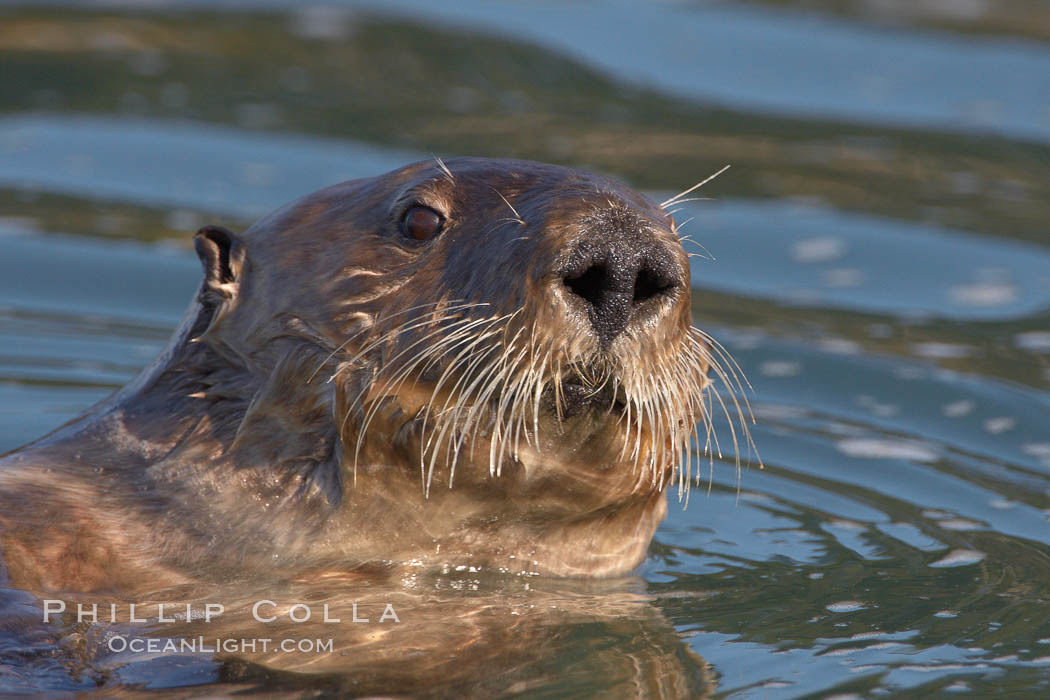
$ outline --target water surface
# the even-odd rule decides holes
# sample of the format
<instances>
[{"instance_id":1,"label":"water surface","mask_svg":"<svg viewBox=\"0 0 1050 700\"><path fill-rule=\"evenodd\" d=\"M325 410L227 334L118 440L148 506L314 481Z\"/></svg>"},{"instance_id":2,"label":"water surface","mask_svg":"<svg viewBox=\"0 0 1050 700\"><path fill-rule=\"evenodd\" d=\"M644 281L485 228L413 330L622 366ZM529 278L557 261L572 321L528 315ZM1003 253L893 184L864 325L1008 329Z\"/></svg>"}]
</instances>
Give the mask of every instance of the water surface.
<instances>
[{"instance_id":1,"label":"water surface","mask_svg":"<svg viewBox=\"0 0 1050 700\"><path fill-rule=\"evenodd\" d=\"M428 652L408 657L401 640L367 647L351 632L332 632L345 646L326 655L113 653L104 635L190 635L196 630L126 624L38 628L39 599L20 591L0 594L0 693L191 688L203 692L432 692L545 696L596 692L731 697L1042 697L1050 694L1050 64L1046 34L1025 28L1009 0L974 3L968 15L884 9L875 18L866 3L719 2L658 4L465 2L441 5L401 1L305 7L282 2L69 6L58 3L3 4L0 15L0 450L12 449L72 418L129 380L160 351L197 285L200 268L187 242L206 221L237 227L312 189L434 155L474 154L531 158L599 168L663 199L729 163L734 166L676 213L690 239L695 322L727 345L753 384L754 437L763 461L703 460L686 509L671 493L670 514L636 577L592 585L514 581L457 571L413 584L406 608L419 612L405 633ZM398 581L380 590L328 583L279 593L338 604L408 594ZM485 640L457 659L440 663L442 633ZM514 658L484 655L512 636L528 641ZM232 601L253 599L240 590L209 592Z\"/></svg>"}]
</instances>

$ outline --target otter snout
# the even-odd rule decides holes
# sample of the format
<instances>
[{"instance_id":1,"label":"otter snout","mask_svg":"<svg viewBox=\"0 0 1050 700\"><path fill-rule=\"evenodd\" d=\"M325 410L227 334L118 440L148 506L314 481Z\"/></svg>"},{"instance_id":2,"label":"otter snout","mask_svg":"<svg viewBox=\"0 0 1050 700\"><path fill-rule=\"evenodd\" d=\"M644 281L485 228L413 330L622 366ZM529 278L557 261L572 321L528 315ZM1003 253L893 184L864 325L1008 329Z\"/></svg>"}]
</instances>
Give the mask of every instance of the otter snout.
<instances>
[{"instance_id":1,"label":"otter snout","mask_svg":"<svg viewBox=\"0 0 1050 700\"><path fill-rule=\"evenodd\" d=\"M647 227L635 226L628 229L621 227L597 226L576 244L560 273L560 281L571 294L565 295L565 302L584 311L602 347L606 347L632 323L653 320L668 312L669 304L664 302L687 284L686 272L668 245Z\"/></svg>"}]
</instances>

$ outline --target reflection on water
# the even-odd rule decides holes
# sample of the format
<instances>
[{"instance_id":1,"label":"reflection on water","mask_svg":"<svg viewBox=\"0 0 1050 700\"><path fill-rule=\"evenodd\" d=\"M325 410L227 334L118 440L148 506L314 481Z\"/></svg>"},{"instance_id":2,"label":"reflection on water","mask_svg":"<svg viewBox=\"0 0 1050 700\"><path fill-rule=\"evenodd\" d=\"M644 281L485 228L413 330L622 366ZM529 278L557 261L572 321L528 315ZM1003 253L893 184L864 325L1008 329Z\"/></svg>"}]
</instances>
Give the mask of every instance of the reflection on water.
<instances>
[{"instance_id":1,"label":"reflection on water","mask_svg":"<svg viewBox=\"0 0 1050 700\"><path fill-rule=\"evenodd\" d=\"M647 12L630 3L567 3L558 22L544 22L546 9L541 5L475 0L462 0L438 11L422 0L389 0L381 6L413 16L499 31L512 23L518 35L632 81L653 86L668 93L749 111L926 128L980 130L1044 142L1050 139L1050 51L1041 46L988 40L980 42L903 30L891 34L810 14L755 12L731 3L664 4L658 12ZM639 34L664 40L639 41Z\"/></svg>"},{"instance_id":2,"label":"reflection on water","mask_svg":"<svg viewBox=\"0 0 1050 700\"><path fill-rule=\"evenodd\" d=\"M190 210L201 209L244 218L256 218L271 211L279 203L364 173L381 173L425 156L412 152L402 152L337 141L244 133L237 130L191 123L88 117L60 118L37 116L0 119L0 133L5 136L6 154L0 166L0 183L91 199L133 201L143 206L184 207ZM157 172L157 160L166 160L170 166Z\"/></svg>"},{"instance_id":3,"label":"reflection on water","mask_svg":"<svg viewBox=\"0 0 1050 700\"><path fill-rule=\"evenodd\" d=\"M887 25L896 27L911 26L918 28L948 29L975 36L995 36L1020 37L1045 40L1050 38L1050 4L1042 0L760 0L747 0L755 3L786 8L818 11L878 25Z\"/></svg>"},{"instance_id":4,"label":"reflection on water","mask_svg":"<svg viewBox=\"0 0 1050 700\"><path fill-rule=\"evenodd\" d=\"M161 591L131 608L126 601L51 597L36 606L27 594L9 590L1 594L0 654L23 661L12 672L4 691L90 689L100 685L153 689L213 685L213 693L303 691L357 695L383 694L393 689L405 694L440 697L530 692L621 697L704 697L714 688L710 668L682 642L635 580L592 583L490 578L487 574L451 574L387 582L367 577L273 584L257 589L249 585ZM49 624L42 625L46 608Z\"/></svg>"},{"instance_id":5,"label":"reflection on water","mask_svg":"<svg viewBox=\"0 0 1050 700\"><path fill-rule=\"evenodd\" d=\"M43 595L0 591L0 692L179 687L199 691L462 694L786 697L1050 694L1050 117L1046 3L991 0L962 3L830 0L650 4L336 3L317 8L262 0L121 9L31 3L0 8L0 450L11 449L69 419L128 380L160 350L194 290L199 272L187 235L205 221L237 226L307 191L434 154L500 155L562 162L610 171L664 199L723 166L732 167L679 212L693 257L694 320L732 350L754 384L755 434L765 469L717 460L685 510L673 504L637 580L583 584L454 572L423 581L333 580L156 592L153 600L218 600L229 610L217 623L40 623ZM112 652L105 636L192 637L203 629L227 636L331 637L338 648L327 654ZM263 598L289 604L395 603L399 626L254 623L244 608Z\"/></svg>"}]
</instances>

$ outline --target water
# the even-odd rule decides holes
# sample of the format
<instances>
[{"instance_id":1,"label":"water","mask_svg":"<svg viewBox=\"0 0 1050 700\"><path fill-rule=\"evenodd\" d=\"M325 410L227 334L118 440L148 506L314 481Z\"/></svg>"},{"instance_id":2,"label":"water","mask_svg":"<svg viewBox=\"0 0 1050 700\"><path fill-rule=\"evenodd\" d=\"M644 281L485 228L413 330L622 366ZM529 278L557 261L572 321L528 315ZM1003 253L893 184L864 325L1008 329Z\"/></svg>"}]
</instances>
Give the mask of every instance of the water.
<instances>
[{"instance_id":1,"label":"water","mask_svg":"<svg viewBox=\"0 0 1050 700\"><path fill-rule=\"evenodd\" d=\"M205 623L68 625L40 627L40 599L16 590L0 594L0 693L186 687L200 692L565 694L606 692L729 697L1042 697L1050 695L1050 56L1050 5L999 0L958 3L783 2L563 3L468 2L439 5L406 1L304 7L285 2L64 6L59 3L3 4L0 21L0 451L11 449L68 420L124 383L160 351L197 284L200 268L188 245L190 232L206 221L238 227L299 194L434 154L513 156L588 166L616 174L661 200L730 162L733 166L676 215L705 258L693 257L694 321L726 344L750 378L761 460L737 472L728 454L682 509L675 499L638 575L616 582L503 581L463 571L374 589L352 581L293 586L289 591L191 591L195 600L226 599L225 634L257 634L245 607L260 597L330 603L334 611L391 598L402 605L403 627L367 626L379 641L365 642L352 625L294 627L301 636L335 637L338 649L328 654L113 652L104 634L192 637ZM186 590L158 592L156 600L186 599ZM475 641L446 659L452 639Z\"/></svg>"}]
</instances>

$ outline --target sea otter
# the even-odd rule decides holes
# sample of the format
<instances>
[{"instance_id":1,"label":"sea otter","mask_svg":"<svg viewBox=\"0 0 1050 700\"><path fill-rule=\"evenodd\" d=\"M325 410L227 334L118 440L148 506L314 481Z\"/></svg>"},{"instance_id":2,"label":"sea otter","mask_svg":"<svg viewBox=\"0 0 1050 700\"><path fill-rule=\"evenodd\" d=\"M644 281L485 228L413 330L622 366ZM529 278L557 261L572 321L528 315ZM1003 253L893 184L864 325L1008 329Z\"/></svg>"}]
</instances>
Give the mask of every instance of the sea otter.
<instances>
[{"instance_id":1,"label":"sea otter","mask_svg":"<svg viewBox=\"0 0 1050 700\"><path fill-rule=\"evenodd\" d=\"M525 161L460 158L419 162L381 176L338 184L291 203L238 234L209 225L193 238L205 274L197 296L163 354L126 387L72 422L0 460L0 545L9 585L37 590L122 591L201 580L411 567L463 567L575 577L624 574L639 564L666 509L665 487L689 485L691 452L710 441L710 379L715 356L708 337L690 325L689 262L668 211L614 179L579 170Z\"/></svg>"}]
</instances>

